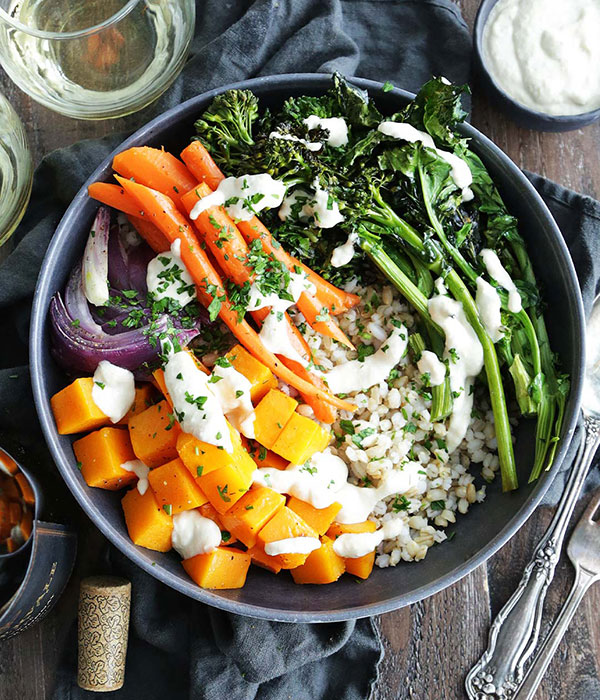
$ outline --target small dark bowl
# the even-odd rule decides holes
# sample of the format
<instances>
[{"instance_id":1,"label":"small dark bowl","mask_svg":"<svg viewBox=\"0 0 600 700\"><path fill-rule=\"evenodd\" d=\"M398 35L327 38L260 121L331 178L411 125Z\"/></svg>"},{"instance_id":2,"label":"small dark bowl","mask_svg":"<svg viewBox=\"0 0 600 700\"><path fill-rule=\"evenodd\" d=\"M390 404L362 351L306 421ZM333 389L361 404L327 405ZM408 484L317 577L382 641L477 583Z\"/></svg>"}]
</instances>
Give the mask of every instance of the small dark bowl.
<instances>
[{"instance_id":1,"label":"small dark bowl","mask_svg":"<svg viewBox=\"0 0 600 700\"><path fill-rule=\"evenodd\" d=\"M523 174L499 148L467 123L460 128L489 169L512 212L519 217L535 269L545 289L545 298L554 313L548 315L550 338L573 382L565 414L562 439L553 469L533 484L527 484L534 444L532 421L522 421L517 429L515 449L520 489L503 495L499 477L489 486L486 502L469 510L453 528L457 536L450 542L432 548L421 563L401 563L396 568L375 570L370 578L359 585L352 577L344 576L337 583L326 586L296 586L286 571L276 576L253 566L244 589L229 591L202 590L188 578L175 552L163 554L135 546L128 536L120 505L120 494L88 487L76 465L70 438L58 435L49 402L50 396L66 384L66 377L50 356L48 309L51 296L63 287L73 265L80 259L98 205L86 195L89 182L112 180L111 155L92 174L72 202L59 225L47 251L36 289L30 332L31 377L36 405L44 433L61 475L87 514L112 543L145 571L179 591L202 602L243 615L292 622L327 622L379 614L419 601L449 586L483 563L516 532L536 508L557 472L574 430L579 409L584 346L584 319L580 292L572 262L562 236L543 201ZM330 75L294 74L259 78L213 90L190 100L164 113L131 136L116 151L139 145L163 146L177 154L189 141L195 119L217 94L233 87L252 89L259 97L263 106L278 107L288 95L321 94L330 86ZM352 82L369 92L384 114L393 114L415 96L398 88L384 93L383 84L353 77Z\"/></svg>"},{"instance_id":2,"label":"small dark bowl","mask_svg":"<svg viewBox=\"0 0 600 700\"><path fill-rule=\"evenodd\" d=\"M560 132L578 129L600 119L600 108L592 111L573 115L551 115L528 108L515 100L502 89L494 79L486 66L483 54L483 39L484 29L491 11L499 0L482 0L475 19L473 36L475 59L475 68L482 84L495 102L518 124L529 129L552 132Z\"/></svg>"}]
</instances>

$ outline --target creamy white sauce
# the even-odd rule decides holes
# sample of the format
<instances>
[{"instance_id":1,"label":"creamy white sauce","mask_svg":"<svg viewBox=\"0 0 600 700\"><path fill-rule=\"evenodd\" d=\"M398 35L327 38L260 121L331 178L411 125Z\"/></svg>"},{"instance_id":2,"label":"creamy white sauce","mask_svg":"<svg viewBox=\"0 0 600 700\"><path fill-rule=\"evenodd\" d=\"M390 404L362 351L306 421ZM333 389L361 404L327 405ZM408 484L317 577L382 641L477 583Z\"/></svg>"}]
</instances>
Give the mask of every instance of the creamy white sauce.
<instances>
[{"instance_id":1,"label":"creamy white sauce","mask_svg":"<svg viewBox=\"0 0 600 700\"><path fill-rule=\"evenodd\" d=\"M177 238L172 244L170 252L161 253L150 261L147 266L146 281L148 290L158 300L169 298L176 301L183 307L197 298L194 282L181 258L181 239Z\"/></svg>"},{"instance_id":2,"label":"creamy white sauce","mask_svg":"<svg viewBox=\"0 0 600 700\"><path fill-rule=\"evenodd\" d=\"M481 277L478 277L476 281L477 288L476 293L476 304L481 321L494 343L505 337L502 329L501 312L501 301L496 289Z\"/></svg>"},{"instance_id":3,"label":"creamy white sauce","mask_svg":"<svg viewBox=\"0 0 600 700\"><path fill-rule=\"evenodd\" d=\"M316 115L311 115L303 120L309 130L320 127L328 131L329 133L326 143L335 148L347 145L348 141L348 127L344 118L339 117L321 118Z\"/></svg>"},{"instance_id":4,"label":"creamy white sauce","mask_svg":"<svg viewBox=\"0 0 600 700\"><path fill-rule=\"evenodd\" d=\"M139 460L133 460L121 464L120 467L126 471L135 473L138 479L137 484L137 488L140 495L144 495L149 487L148 475L151 469Z\"/></svg>"},{"instance_id":5,"label":"creamy white sauce","mask_svg":"<svg viewBox=\"0 0 600 700\"><path fill-rule=\"evenodd\" d=\"M498 86L521 104L539 112L552 115L570 115L583 113L600 107L600 4L595 0L499 0L492 9L485 25L483 35L483 60Z\"/></svg>"},{"instance_id":6,"label":"creamy white sauce","mask_svg":"<svg viewBox=\"0 0 600 700\"><path fill-rule=\"evenodd\" d=\"M287 188L284 183L273 178L267 173L252 175L245 175L238 177L228 177L221 181L215 191L199 200L190 212L190 217L193 221L205 210L214 206L224 206L228 214L235 220L246 221L251 219L256 214L264 209L277 207L281 205Z\"/></svg>"},{"instance_id":7,"label":"creamy white sauce","mask_svg":"<svg viewBox=\"0 0 600 700\"><path fill-rule=\"evenodd\" d=\"M446 367L444 363L440 361L435 353L427 350L423 350L421 357L417 363L417 366L420 373L429 375L429 384L432 386L438 386L444 382L446 374Z\"/></svg>"},{"instance_id":8,"label":"creamy white sauce","mask_svg":"<svg viewBox=\"0 0 600 700\"><path fill-rule=\"evenodd\" d=\"M466 317L461 303L445 296L437 295L428 300L428 309L432 319L445 332L445 345L444 358L448 360L451 391L455 394L452 414L449 421L446 440L448 452L452 452L460 445L466 434L471 418L474 379L482 371L484 359L482 346Z\"/></svg>"},{"instance_id":9,"label":"creamy white sauce","mask_svg":"<svg viewBox=\"0 0 600 700\"><path fill-rule=\"evenodd\" d=\"M448 291L445 285L443 277L439 277L435 279L434 284L436 290L439 295L448 295Z\"/></svg>"},{"instance_id":10,"label":"creamy white sauce","mask_svg":"<svg viewBox=\"0 0 600 700\"><path fill-rule=\"evenodd\" d=\"M211 389L217 398L227 418L233 426L246 437L253 439L255 435L254 427L255 415L254 409L251 399L251 382L242 374L236 370L233 366L223 367L216 365L213 370L211 379L209 381Z\"/></svg>"},{"instance_id":11,"label":"creamy white sauce","mask_svg":"<svg viewBox=\"0 0 600 700\"><path fill-rule=\"evenodd\" d=\"M495 251L488 249L482 249L480 253L489 275L508 292L508 310L514 313L520 312L522 308L522 302L521 297L514 282L500 261Z\"/></svg>"},{"instance_id":12,"label":"creamy white sauce","mask_svg":"<svg viewBox=\"0 0 600 700\"><path fill-rule=\"evenodd\" d=\"M310 359L304 357L294 349L293 341L289 337L290 328L285 316L286 310L296 303L303 293L316 294L316 286L308 279L306 273L290 273L290 281L285 291L292 299L283 299L275 291L264 296L259 287L259 283L255 280L251 285L247 310L252 311L264 308L271 308L271 312L264 320L259 335L264 346L273 354L282 355L304 366L310 364Z\"/></svg>"},{"instance_id":13,"label":"creamy white sauce","mask_svg":"<svg viewBox=\"0 0 600 700\"><path fill-rule=\"evenodd\" d=\"M221 532L217 524L213 520L203 517L197 510L184 511L173 516L172 545L183 559L188 559L200 554L206 554L216 549L221 541Z\"/></svg>"},{"instance_id":14,"label":"creamy white sauce","mask_svg":"<svg viewBox=\"0 0 600 700\"><path fill-rule=\"evenodd\" d=\"M321 544L319 538L309 537L294 537L266 543L264 549L265 553L270 556L275 556L283 554L308 554L320 548Z\"/></svg>"},{"instance_id":15,"label":"creamy white sauce","mask_svg":"<svg viewBox=\"0 0 600 700\"><path fill-rule=\"evenodd\" d=\"M344 533L336 538L333 545L334 551L340 556L344 558L358 558L373 552L382 541L388 539L393 539L404 533L408 530L408 526L402 519L391 519L384 522L383 526L375 532L355 533Z\"/></svg>"},{"instance_id":16,"label":"creamy white sauce","mask_svg":"<svg viewBox=\"0 0 600 700\"><path fill-rule=\"evenodd\" d=\"M383 134L399 140L404 140L413 143L420 142L426 147L435 151L437 155L447 162L451 166L450 176L458 188L462 190L462 197L463 201L470 201L474 195L470 188L472 181L472 174L466 161L451 152L437 148L431 136L427 133L419 130L407 123L388 121L384 121L379 124L378 129Z\"/></svg>"},{"instance_id":17,"label":"creamy white sauce","mask_svg":"<svg viewBox=\"0 0 600 700\"><path fill-rule=\"evenodd\" d=\"M171 355L164 369L166 386L173 403L175 416L179 422L184 432L188 433L200 440L223 448L229 453L233 452L230 433L221 404L211 389L212 385L208 383L208 376L197 367L192 357L185 350Z\"/></svg>"},{"instance_id":18,"label":"creamy white sauce","mask_svg":"<svg viewBox=\"0 0 600 700\"><path fill-rule=\"evenodd\" d=\"M369 388L387 379L391 371L400 361L406 351L408 339L407 329L403 326L394 329L387 339L383 341L378 350L373 354L365 358L362 362L358 360L347 361L335 367L326 373L324 377L330 389L334 394L347 393Z\"/></svg>"},{"instance_id":19,"label":"creamy white sauce","mask_svg":"<svg viewBox=\"0 0 600 700\"><path fill-rule=\"evenodd\" d=\"M135 400L135 385L134 376L131 371L117 366L103 359L98 365L93 377L92 399L98 408L115 423L121 420L129 411Z\"/></svg>"},{"instance_id":20,"label":"creamy white sauce","mask_svg":"<svg viewBox=\"0 0 600 700\"><path fill-rule=\"evenodd\" d=\"M331 260L331 265L336 268L348 264L354 256L355 252L354 244L358 241L358 235L355 233L351 233L345 243L335 248L332 253Z\"/></svg>"},{"instance_id":21,"label":"creamy white sauce","mask_svg":"<svg viewBox=\"0 0 600 700\"><path fill-rule=\"evenodd\" d=\"M302 144L309 150L315 152L321 150L323 144L319 142L311 142L299 137L289 134L282 134L276 131L272 131L269 135L269 138L276 139L298 142Z\"/></svg>"},{"instance_id":22,"label":"creamy white sauce","mask_svg":"<svg viewBox=\"0 0 600 700\"><path fill-rule=\"evenodd\" d=\"M253 476L253 482L269 487L278 492L294 496L320 509L326 508L336 501L343 506L336 516L336 521L342 523L353 523L365 521L378 501L391 495L403 493L413 488L420 493L426 492L427 484L426 476L418 473L423 470L419 462L410 462L405 464L402 470L395 470L388 473L377 488L361 487L348 483L348 468L342 459L327 450L314 455L307 465L293 465L284 470L265 468L257 469Z\"/></svg>"},{"instance_id":23,"label":"creamy white sauce","mask_svg":"<svg viewBox=\"0 0 600 700\"><path fill-rule=\"evenodd\" d=\"M300 188L294 191L284 198L278 213L279 218L284 221L291 215L293 206L297 202L304 203L299 214L299 219L308 219L313 218L316 224L322 228L332 228L344 220L344 216L340 212L338 202L330 195L328 191L321 188L317 179L312 183L315 190L314 194L309 193L305 190Z\"/></svg>"}]
</instances>

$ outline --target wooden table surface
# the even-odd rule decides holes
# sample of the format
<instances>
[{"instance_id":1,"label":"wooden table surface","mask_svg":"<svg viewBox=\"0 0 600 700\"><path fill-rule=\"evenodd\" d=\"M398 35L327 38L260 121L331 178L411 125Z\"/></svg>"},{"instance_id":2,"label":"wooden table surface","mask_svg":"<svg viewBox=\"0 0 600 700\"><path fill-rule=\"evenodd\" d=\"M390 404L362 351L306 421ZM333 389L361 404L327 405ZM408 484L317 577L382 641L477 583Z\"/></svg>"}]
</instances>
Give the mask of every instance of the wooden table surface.
<instances>
[{"instance_id":1,"label":"wooden table surface","mask_svg":"<svg viewBox=\"0 0 600 700\"><path fill-rule=\"evenodd\" d=\"M372 700L458 700L465 697L463 686L465 673L485 649L490 622L514 590L534 547L550 521L552 509L540 508L513 539L484 565L445 591L410 607L379 617L377 621L386 652ZM521 129L495 110L474 88L472 123L503 149L519 166L542 174L592 197L600 197L600 123L565 134L547 134ZM0 699L5 700L43 700L50 696L55 668L65 635L75 615L79 575L86 573L93 560L90 554L100 543L100 535L91 524L86 524L80 538L80 549L87 552L78 562L77 571L60 603L42 623L13 640L0 643ZM540 700L600 700L600 585L588 593L556 655L536 698ZM36 162L51 150L77 141L131 128L131 119L96 122L75 121L55 114L33 102L15 87L0 68L0 88L16 108L26 127ZM546 604L546 622L552 620L573 579L572 567L563 559L559 564ZM479 0L459 0L464 14L471 27Z\"/></svg>"}]
</instances>

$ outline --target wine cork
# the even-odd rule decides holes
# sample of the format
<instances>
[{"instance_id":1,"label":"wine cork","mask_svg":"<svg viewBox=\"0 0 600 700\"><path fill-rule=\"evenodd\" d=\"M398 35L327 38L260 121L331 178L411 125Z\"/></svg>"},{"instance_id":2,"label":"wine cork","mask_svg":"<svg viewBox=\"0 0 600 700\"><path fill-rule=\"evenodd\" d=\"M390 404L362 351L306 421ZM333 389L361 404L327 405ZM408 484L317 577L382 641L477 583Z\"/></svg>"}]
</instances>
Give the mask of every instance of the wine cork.
<instances>
[{"instance_id":1,"label":"wine cork","mask_svg":"<svg viewBox=\"0 0 600 700\"><path fill-rule=\"evenodd\" d=\"M108 692L121 688L124 682L130 613L131 585L126 579L109 576L96 576L87 578L81 581L78 614L78 671L77 682L82 689L99 692Z\"/></svg>"}]
</instances>

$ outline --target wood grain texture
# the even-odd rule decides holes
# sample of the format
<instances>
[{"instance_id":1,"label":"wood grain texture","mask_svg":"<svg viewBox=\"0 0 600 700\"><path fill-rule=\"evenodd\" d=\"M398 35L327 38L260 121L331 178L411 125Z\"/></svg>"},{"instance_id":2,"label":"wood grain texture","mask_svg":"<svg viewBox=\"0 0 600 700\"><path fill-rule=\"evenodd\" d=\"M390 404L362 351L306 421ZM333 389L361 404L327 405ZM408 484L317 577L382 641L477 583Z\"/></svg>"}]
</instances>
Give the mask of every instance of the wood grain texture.
<instances>
[{"instance_id":1,"label":"wood grain texture","mask_svg":"<svg viewBox=\"0 0 600 700\"><path fill-rule=\"evenodd\" d=\"M541 507L511 541L486 564L453 586L421 603L380 617L377 622L386 650L379 681L370 700L462 700L464 675L486 647L489 623L514 590L536 543L549 523L552 511ZM76 613L79 580L84 576L97 573L98 552L103 542L102 536L82 514L80 532L80 556L74 576L65 594L55 609L42 623L0 646L0 699L5 700L46 700L50 695L59 656ZM600 124L564 134L544 134L518 128L493 107L475 83L474 89L472 123L494 141L521 167L537 172L593 197L600 197ZM536 700L600 700L600 586L595 586L587 595L553 661ZM83 139L131 129L143 120L143 115L103 122L83 122L59 116L33 102L14 86L0 68L0 88L12 103L23 120L29 135L35 162L52 149ZM571 565L564 559L559 565L546 604L546 625L550 622L564 599L573 577ZM471 27L478 5L478 0L458 0L466 19Z\"/></svg>"}]
</instances>

